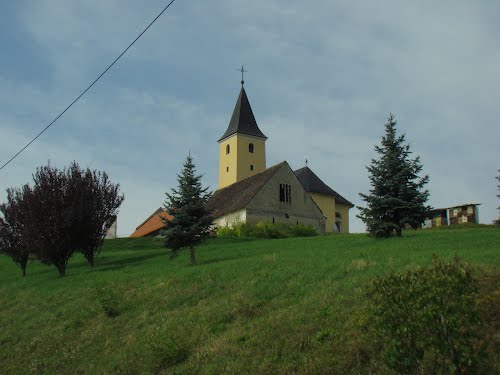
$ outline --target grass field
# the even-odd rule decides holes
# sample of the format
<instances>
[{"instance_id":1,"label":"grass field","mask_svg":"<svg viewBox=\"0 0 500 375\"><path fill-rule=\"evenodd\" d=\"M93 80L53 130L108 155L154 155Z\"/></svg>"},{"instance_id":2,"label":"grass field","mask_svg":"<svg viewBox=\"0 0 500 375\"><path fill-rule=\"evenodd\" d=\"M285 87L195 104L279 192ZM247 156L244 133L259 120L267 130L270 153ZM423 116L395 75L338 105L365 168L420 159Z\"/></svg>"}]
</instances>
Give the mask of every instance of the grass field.
<instances>
[{"instance_id":1,"label":"grass field","mask_svg":"<svg viewBox=\"0 0 500 375\"><path fill-rule=\"evenodd\" d=\"M26 278L9 258L0 255L0 374L43 373L174 373L178 374L209 373L214 374L369 373L378 363L376 350L366 333L365 289L377 275L431 263L433 253L446 260L457 255L478 269L498 269L500 262L500 229L473 229L407 232L402 239L374 240L362 235L344 235L272 240L216 239L197 249L198 265L189 266L187 253L172 261L156 239L120 239L107 241L94 269L89 269L81 255L75 255L69 264L66 277L60 278L55 268L33 263L28 265Z\"/></svg>"}]
</instances>

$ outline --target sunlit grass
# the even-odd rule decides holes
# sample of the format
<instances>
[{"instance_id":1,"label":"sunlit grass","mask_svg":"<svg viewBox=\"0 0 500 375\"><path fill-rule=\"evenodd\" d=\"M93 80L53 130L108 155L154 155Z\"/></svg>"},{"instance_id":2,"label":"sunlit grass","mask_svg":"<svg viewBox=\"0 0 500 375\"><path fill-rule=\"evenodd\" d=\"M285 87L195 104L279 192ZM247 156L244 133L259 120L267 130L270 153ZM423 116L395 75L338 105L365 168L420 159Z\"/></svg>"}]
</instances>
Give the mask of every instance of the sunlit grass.
<instances>
[{"instance_id":1,"label":"sunlit grass","mask_svg":"<svg viewBox=\"0 0 500 375\"><path fill-rule=\"evenodd\" d=\"M172 261L158 239L121 239L107 240L94 269L90 269L81 255L74 256L68 267L66 277L60 279L55 268L35 263L29 264L26 278L22 279L20 270L6 257L0 256L0 373L174 373L353 373L367 373L376 361L373 347L363 334L366 317L359 313L366 300L365 288L376 275L431 263L434 252L446 260L456 255L477 267L499 268L500 231L492 228L458 230L407 232L402 239L374 240L362 235L345 235L273 240L217 239L197 249L198 264L191 267L186 253Z\"/></svg>"}]
</instances>

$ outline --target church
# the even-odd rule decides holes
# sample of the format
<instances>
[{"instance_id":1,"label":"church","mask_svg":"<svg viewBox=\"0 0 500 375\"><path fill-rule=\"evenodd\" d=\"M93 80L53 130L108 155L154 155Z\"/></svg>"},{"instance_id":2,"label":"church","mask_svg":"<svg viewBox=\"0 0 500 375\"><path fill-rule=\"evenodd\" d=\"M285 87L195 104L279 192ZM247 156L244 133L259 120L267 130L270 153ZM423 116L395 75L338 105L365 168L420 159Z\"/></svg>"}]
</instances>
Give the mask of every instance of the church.
<instances>
[{"instance_id":1,"label":"church","mask_svg":"<svg viewBox=\"0 0 500 375\"><path fill-rule=\"evenodd\" d=\"M318 233L349 233L349 211L354 205L339 194L324 182L307 166L294 171L286 161L267 168L266 163L266 137L257 124L242 81L242 86L227 129L219 140L218 188L207 203L207 207L212 211L215 226L228 226L236 221L254 224L262 222L312 226ZM167 212L160 208L135 229L131 237L156 236L165 225L160 217L170 218Z\"/></svg>"}]
</instances>

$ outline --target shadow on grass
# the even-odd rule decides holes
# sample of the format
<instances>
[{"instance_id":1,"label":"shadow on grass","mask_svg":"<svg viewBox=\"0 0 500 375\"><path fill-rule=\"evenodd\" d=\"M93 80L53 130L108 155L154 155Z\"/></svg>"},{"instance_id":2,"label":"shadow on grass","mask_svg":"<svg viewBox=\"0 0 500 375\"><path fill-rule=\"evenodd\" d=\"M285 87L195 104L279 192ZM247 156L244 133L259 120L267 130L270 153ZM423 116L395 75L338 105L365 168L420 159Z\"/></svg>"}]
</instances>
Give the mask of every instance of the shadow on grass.
<instances>
[{"instance_id":1,"label":"shadow on grass","mask_svg":"<svg viewBox=\"0 0 500 375\"><path fill-rule=\"evenodd\" d=\"M245 258L247 257L245 256L238 256L236 257L231 257L217 258L209 259L201 261L198 262L197 265L206 265L210 264L223 262L227 261L240 259Z\"/></svg>"},{"instance_id":2,"label":"shadow on grass","mask_svg":"<svg viewBox=\"0 0 500 375\"><path fill-rule=\"evenodd\" d=\"M94 267L95 271L106 271L119 269L142 262L146 260L158 257L169 257L165 252L157 252L151 254L145 255L128 257L124 258L104 260L98 262Z\"/></svg>"}]
</instances>

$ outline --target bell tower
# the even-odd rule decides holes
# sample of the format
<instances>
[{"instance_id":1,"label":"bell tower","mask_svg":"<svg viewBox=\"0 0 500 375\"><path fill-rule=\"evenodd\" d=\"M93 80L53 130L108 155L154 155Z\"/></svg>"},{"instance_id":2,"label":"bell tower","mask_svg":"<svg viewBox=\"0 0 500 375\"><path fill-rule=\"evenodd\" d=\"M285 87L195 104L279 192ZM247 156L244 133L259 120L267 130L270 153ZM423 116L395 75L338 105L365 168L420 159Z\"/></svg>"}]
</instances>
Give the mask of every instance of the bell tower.
<instances>
[{"instance_id":1,"label":"bell tower","mask_svg":"<svg viewBox=\"0 0 500 375\"><path fill-rule=\"evenodd\" d=\"M267 138L260 130L255 119L243 85L244 85L243 78L241 82L242 86L228 128L219 140L219 189L223 188L234 183L261 172L266 169L265 142Z\"/></svg>"}]
</instances>

